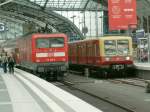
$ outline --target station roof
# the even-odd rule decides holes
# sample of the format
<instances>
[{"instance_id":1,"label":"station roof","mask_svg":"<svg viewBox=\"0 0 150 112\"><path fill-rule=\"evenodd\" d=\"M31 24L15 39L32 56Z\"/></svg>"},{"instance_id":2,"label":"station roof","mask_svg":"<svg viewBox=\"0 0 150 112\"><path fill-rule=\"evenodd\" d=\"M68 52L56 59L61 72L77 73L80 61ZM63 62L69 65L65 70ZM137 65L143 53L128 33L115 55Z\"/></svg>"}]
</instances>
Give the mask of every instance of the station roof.
<instances>
[{"instance_id":1,"label":"station roof","mask_svg":"<svg viewBox=\"0 0 150 112\"><path fill-rule=\"evenodd\" d=\"M97 3L101 1L99 0L30 0L30 1L39 5L44 8L46 8L51 10L64 11L68 10L69 11L78 11L87 10L94 11L98 9L99 11L101 8L101 5L99 4L100 6L98 7L97 8Z\"/></svg>"},{"instance_id":2,"label":"station roof","mask_svg":"<svg viewBox=\"0 0 150 112\"><path fill-rule=\"evenodd\" d=\"M62 11L66 10L71 11L78 11L87 10L91 11L100 10L107 10L107 8L108 0L29 0L29 1L37 4L44 8L46 8L50 10ZM136 0L137 2L137 14L140 16L144 16L149 15L150 10L149 5L150 7L150 0ZM99 5L96 4L98 3Z\"/></svg>"},{"instance_id":3,"label":"station roof","mask_svg":"<svg viewBox=\"0 0 150 112\"><path fill-rule=\"evenodd\" d=\"M150 14L150 7L149 9L150 5L150 0L137 0L137 14L140 16L150 16L149 12Z\"/></svg>"},{"instance_id":4,"label":"station roof","mask_svg":"<svg viewBox=\"0 0 150 112\"><path fill-rule=\"evenodd\" d=\"M90 11L103 10L107 10L107 4L108 0L0 0L0 18L4 18L8 20L15 21L19 22L17 23L26 22L31 22L36 24L42 27L46 25L54 27L58 31L64 33L69 33L76 34L79 35L71 38L76 38L76 37L81 39L84 38L84 37L78 28L68 19L60 15L53 11ZM143 16L149 15L150 10L149 8L150 4L150 0L137 0L137 9L138 15L145 15Z\"/></svg>"},{"instance_id":5,"label":"station roof","mask_svg":"<svg viewBox=\"0 0 150 112\"><path fill-rule=\"evenodd\" d=\"M80 30L68 19L53 11L90 11L101 10L101 6L99 3L99 9L97 9L97 2L96 2L93 0L0 0L0 18L4 18L8 20L18 21L18 23L23 22L21 21L34 23L42 27L46 26L47 24L48 28L54 27L52 28L56 29L59 32L65 33L74 36L70 36L70 38L78 38L76 39L71 39L69 40L74 40L83 39L84 37Z\"/></svg>"}]
</instances>

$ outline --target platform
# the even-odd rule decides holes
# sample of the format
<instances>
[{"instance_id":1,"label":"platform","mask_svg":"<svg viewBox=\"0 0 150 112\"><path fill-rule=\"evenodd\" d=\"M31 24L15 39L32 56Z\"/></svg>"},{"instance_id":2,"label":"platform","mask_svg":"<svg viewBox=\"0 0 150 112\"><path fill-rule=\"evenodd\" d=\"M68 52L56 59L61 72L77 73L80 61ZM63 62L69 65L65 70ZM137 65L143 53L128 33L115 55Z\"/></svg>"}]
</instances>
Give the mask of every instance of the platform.
<instances>
[{"instance_id":1,"label":"platform","mask_svg":"<svg viewBox=\"0 0 150 112\"><path fill-rule=\"evenodd\" d=\"M57 87L52 84L47 82L44 80L23 71L18 69L15 70L15 74L14 75L10 74L4 74L0 68L0 112L102 112L102 111L92 106L84 101Z\"/></svg>"},{"instance_id":2,"label":"platform","mask_svg":"<svg viewBox=\"0 0 150 112\"><path fill-rule=\"evenodd\" d=\"M134 63L134 64L136 68L136 69L143 70L150 70L150 63Z\"/></svg>"},{"instance_id":3,"label":"platform","mask_svg":"<svg viewBox=\"0 0 150 112\"><path fill-rule=\"evenodd\" d=\"M87 78L82 76L70 75L69 74L66 78L66 80L71 81L74 83L74 87L92 94L101 98L104 98L108 100L117 104L121 104L119 105L124 106L133 110L136 112L150 112L150 94L149 94L145 92L145 88L137 87L136 86L119 83L112 83L106 80L96 79ZM86 83L83 83L84 82Z\"/></svg>"},{"instance_id":4,"label":"platform","mask_svg":"<svg viewBox=\"0 0 150 112\"><path fill-rule=\"evenodd\" d=\"M144 78L142 79L150 80L150 63L134 63L134 65L137 71L136 72L138 73L136 73L139 78Z\"/></svg>"}]
</instances>

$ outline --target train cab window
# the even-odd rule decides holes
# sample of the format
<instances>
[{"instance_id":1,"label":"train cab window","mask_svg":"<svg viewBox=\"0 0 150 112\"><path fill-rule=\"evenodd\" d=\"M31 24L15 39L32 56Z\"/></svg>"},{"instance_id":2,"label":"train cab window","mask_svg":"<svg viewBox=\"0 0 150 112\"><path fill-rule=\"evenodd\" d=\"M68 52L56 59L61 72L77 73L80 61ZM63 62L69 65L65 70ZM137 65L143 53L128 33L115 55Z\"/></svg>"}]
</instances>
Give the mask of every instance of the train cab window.
<instances>
[{"instance_id":1,"label":"train cab window","mask_svg":"<svg viewBox=\"0 0 150 112\"><path fill-rule=\"evenodd\" d=\"M64 38L50 38L50 47L64 47Z\"/></svg>"},{"instance_id":2,"label":"train cab window","mask_svg":"<svg viewBox=\"0 0 150 112\"><path fill-rule=\"evenodd\" d=\"M38 38L36 41L36 47L39 48L49 48L49 42L47 38Z\"/></svg>"},{"instance_id":3,"label":"train cab window","mask_svg":"<svg viewBox=\"0 0 150 112\"><path fill-rule=\"evenodd\" d=\"M118 40L117 43L118 54L123 55L127 55L129 52L129 41L127 40Z\"/></svg>"},{"instance_id":4,"label":"train cab window","mask_svg":"<svg viewBox=\"0 0 150 112\"><path fill-rule=\"evenodd\" d=\"M105 54L106 55L116 55L117 51L116 53L116 41L114 40L105 40L104 42L104 46L105 52L104 50Z\"/></svg>"},{"instance_id":5,"label":"train cab window","mask_svg":"<svg viewBox=\"0 0 150 112\"><path fill-rule=\"evenodd\" d=\"M51 48L64 47L64 38L60 38L62 37L58 38L38 38L36 41L36 47L39 48Z\"/></svg>"}]
</instances>

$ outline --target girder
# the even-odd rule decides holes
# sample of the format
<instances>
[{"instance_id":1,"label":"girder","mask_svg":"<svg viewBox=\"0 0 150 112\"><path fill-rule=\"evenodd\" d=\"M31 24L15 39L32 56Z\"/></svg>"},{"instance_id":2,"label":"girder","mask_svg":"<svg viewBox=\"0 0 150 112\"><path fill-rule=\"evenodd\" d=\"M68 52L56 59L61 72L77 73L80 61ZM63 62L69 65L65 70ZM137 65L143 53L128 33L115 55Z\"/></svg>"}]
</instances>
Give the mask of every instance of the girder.
<instances>
[{"instance_id":1,"label":"girder","mask_svg":"<svg viewBox=\"0 0 150 112\"><path fill-rule=\"evenodd\" d=\"M2 14L9 17L16 18L22 21L31 21L43 27L44 26L47 24L55 28L57 31L65 33L70 33L77 34L77 36L75 37L71 37L70 35L70 38L77 38L82 39L84 38L81 32L80 31L71 21L64 17L52 11L45 10L41 10L41 6L40 8L37 4L36 7L31 7L32 3L29 7L28 5L28 1L26 0L25 1L21 3L19 1L21 0L15 0L15 1L6 5L1 7L0 14ZM61 23L61 27L60 25ZM74 39L70 39L72 40ZM66 27L67 26L69 27Z\"/></svg>"},{"instance_id":2,"label":"girder","mask_svg":"<svg viewBox=\"0 0 150 112\"><path fill-rule=\"evenodd\" d=\"M25 21L15 18L14 18L4 15L1 13L0 16L0 18L5 19L8 21L21 24L25 23Z\"/></svg>"}]
</instances>

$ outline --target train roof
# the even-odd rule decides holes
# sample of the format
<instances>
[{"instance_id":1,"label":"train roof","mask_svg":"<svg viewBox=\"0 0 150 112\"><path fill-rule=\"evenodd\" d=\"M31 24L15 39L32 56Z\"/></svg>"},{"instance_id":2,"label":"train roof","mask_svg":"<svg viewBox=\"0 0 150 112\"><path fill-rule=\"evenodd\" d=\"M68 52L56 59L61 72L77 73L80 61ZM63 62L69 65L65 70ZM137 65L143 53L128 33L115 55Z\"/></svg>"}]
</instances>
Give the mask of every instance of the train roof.
<instances>
[{"instance_id":1,"label":"train roof","mask_svg":"<svg viewBox=\"0 0 150 112\"><path fill-rule=\"evenodd\" d=\"M106 36L98 38L101 40L105 40L109 39L113 40L114 39L131 39L131 37L127 36Z\"/></svg>"},{"instance_id":2,"label":"train roof","mask_svg":"<svg viewBox=\"0 0 150 112\"><path fill-rule=\"evenodd\" d=\"M94 38L90 38L82 40L72 41L74 42L67 42L70 43L74 43L83 42L90 41L93 40L91 41L98 40L105 40L112 39L110 40L117 39L125 39L123 38L127 39L131 39L131 37L127 36L120 36L116 35L118 36L106 36Z\"/></svg>"},{"instance_id":3,"label":"train roof","mask_svg":"<svg viewBox=\"0 0 150 112\"><path fill-rule=\"evenodd\" d=\"M87 38L89 39L79 40L71 42L67 42L70 43L74 43L83 42L89 41L93 40L91 41L98 40L98 38L90 38L92 39Z\"/></svg>"},{"instance_id":4,"label":"train roof","mask_svg":"<svg viewBox=\"0 0 150 112\"><path fill-rule=\"evenodd\" d=\"M58 32L52 33L42 33L34 32L30 32L32 33L28 33L19 37L18 39L23 39L27 38L31 36L37 35L41 36L40 35L42 36L43 35L59 35L59 36L63 35L67 37L67 35L63 33Z\"/></svg>"}]
</instances>

